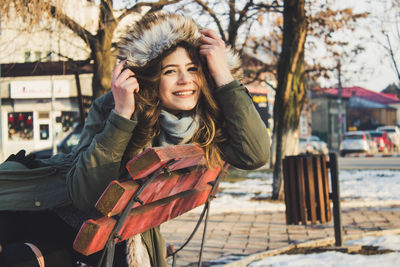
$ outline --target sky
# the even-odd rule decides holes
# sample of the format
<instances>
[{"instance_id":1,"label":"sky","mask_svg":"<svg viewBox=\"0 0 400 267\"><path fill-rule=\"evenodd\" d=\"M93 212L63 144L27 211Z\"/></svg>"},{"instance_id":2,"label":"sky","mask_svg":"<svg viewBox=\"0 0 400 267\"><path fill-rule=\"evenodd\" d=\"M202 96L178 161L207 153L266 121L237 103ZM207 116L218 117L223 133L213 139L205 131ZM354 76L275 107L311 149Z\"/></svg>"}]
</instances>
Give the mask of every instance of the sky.
<instances>
[{"instance_id":1,"label":"sky","mask_svg":"<svg viewBox=\"0 0 400 267\"><path fill-rule=\"evenodd\" d=\"M339 170L341 202L342 209L358 207L363 206L364 207L387 208L392 205L400 205L400 170ZM346 241L344 245L372 245L387 249L396 250L394 253L370 256L352 255L336 252L329 252L316 254L280 255L267 258L259 262L254 262L249 267L272 266L297 266L318 267L323 265L324 267L343 266L355 267L384 266L399 266L395 263L400 263L400 235L385 235L387 236L375 237L369 236L358 240ZM272 193L272 173L268 173L264 171L253 171L243 175L246 179L236 182L221 182L219 188L224 189L217 194L217 198L213 200L211 207L210 213L214 214L230 212L238 212L247 214L264 211L284 211L286 206L282 203L272 203L264 201L249 201L253 196L264 197L270 197ZM201 212L204 207L199 207L190 212ZM225 259L224 263L228 263Z\"/></svg>"},{"instance_id":2,"label":"sky","mask_svg":"<svg viewBox=\"0 0 400 267\"><path fill-rule=\"evenodd\" d=\"M400 23L395 23L395 14L399 20L398 14L400 11L389 8L390 0L360 0L354 1L340 0L335 2L339 8L351 7L355 13L370 12L369 18L360 22L360 27L355 34L350 37L355 40L363 40L362 43L365 49L364 53L358 55L355 62L349 66L344 66L344 78L342 82L344 86L360 86L375 91L380 91L390 84L395 83L400 84L396 74L393 63L383 45L387 45L387 41L381 33L382 28L389 34L394 53L398 66L400 63L400 36L398 30L395 26L400 27ZM361 66L365 70L358 74L357 71ZM372 35L376 37L371 38Z\"/></svg>"}]
</instances>

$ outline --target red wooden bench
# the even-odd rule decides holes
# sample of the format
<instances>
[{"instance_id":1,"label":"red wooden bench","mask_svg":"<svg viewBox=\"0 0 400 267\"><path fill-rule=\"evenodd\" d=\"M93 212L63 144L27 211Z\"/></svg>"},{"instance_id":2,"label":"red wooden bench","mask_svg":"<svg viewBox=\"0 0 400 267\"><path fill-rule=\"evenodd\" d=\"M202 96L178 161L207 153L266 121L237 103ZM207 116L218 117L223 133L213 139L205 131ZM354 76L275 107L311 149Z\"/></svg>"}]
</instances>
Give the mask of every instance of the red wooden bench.
<instances>
[{"instance_id":1,"label":"red wooden bench","mask_svg":"<svg viewBox=\"0 0 400 267\"><path fill-rule=\"evenodd\" d=\"M84 255L90 255L105 248L103 255L107 253L107 262L112 264L115 243L121 241L155 227L211 200L217 189L221 171L221 167L209 168L205 165L204 152L199 146L192 144L163 147L149 148L128 162L127 167L131 178L123 181L119 180L112 181L100 197L95 206L104 216L100 218L87 220L82 226L73 244L74 249Z\"/></svg>"}]
</instances>

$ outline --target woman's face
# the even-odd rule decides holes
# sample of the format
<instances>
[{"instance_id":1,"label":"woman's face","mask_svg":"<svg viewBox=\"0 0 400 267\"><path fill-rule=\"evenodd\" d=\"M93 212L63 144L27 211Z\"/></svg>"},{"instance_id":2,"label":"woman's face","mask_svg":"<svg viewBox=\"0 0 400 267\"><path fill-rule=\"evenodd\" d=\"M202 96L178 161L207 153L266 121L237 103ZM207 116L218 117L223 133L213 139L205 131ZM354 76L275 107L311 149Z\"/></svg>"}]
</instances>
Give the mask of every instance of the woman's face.
<instances>
[{"instance_id":1,"label":"woman's face","mask_svg":"<svg viewBox=\"0 0 400 267\"><path fill-rule=\"evenodd\" d=\"M174 114L176 114L182 111L188 111L193 109L197 104L200 94L199 81L200 71L200 67L199 67L193 63L186 49L179 46L177 49L162 60L162 64L159 88L159 93L162 106L168 111Z\"/></svg>"}]
</instances>

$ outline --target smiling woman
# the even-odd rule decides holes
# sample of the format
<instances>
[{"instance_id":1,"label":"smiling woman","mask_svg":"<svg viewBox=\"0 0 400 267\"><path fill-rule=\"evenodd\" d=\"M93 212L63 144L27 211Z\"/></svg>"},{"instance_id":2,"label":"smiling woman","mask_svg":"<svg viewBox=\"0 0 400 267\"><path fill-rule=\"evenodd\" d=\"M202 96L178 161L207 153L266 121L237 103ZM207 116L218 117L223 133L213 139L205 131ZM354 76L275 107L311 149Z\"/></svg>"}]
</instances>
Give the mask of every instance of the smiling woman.
<instances>
[{"instance_id":1,"label":"smiling woman","mask_svg":"<svg viewBox=\"0 0 400 267\"><path fill-rule=\"evenodd\" d=\"M156 12L147 15L130 28L118 45L118 58L122 61L114 68L110 92L95 100L88 115L79 143L69 155L62 154L36 162L36 166L52 168L54 179L45 178L50 182L35 185L34 196L30 193L24 198L35 200L21 203L21 195L8 193L8 202L2 202L2 177L9 181L5 171L2 176L0 165L0 209L14 209L15 205L23 209L34 210L33 214L23 216L34 217L39 228L29 232L32 244L46 244L37 248L43 252L54 243L74 259L95 266L99 258L78 256L72 250L73 234L65 234L61 241L59 233L75 233L85 218L91 215L95 203L108 184L115 179L127 178L126 162L148 147L195 143L204 149L207 166L222 166L224 161L236 167L244 169L255 169L265 164L269 158L269 139L266 128L254 106L247 90L240 82L241 74L239 58L214 31L199 28L193 20L185 16ZM117 244L114 266L166 266L165 258L166 248L158 227ZM4 239L0 234L0 244L7 246L13 242L23 242L23 239ZM19 229L11 229L7 233L18 232L18 237L25 236ZM14 221L21 214L7 213ZM40 217L40 209L53 209ZM31 169L26 169L26 176L33 175ZM49 256L44 253L45 263ZM17 174L24 175L20 168Z\"/></svg>"},{"instance_id":2,"label":"smiling woman","mask_svg":"<svg viewBox=\"0 0 400 267\"><path fill-rule=\"evenodd\" d=\"M188 111L193 109L197 104L200 94L200 85L199 87L201 71L199 73L199 67L193 63L186 49L182 47L178 47L176 50L162 60L162 66L159 89L160 93L160 98L163 108L172 113L178 113L182 111Z\"/></svg>"}]
</instances>

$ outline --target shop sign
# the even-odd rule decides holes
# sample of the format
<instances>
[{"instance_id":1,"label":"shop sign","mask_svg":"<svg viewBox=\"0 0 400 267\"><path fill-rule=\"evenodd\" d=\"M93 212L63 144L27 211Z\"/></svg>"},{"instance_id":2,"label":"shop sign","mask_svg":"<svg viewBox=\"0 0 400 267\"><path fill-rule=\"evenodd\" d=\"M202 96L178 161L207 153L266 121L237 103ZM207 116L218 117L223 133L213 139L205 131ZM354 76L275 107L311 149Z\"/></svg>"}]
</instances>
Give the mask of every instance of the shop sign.
<instances>
[{"instance_id":1,"label":"shop sign","mask_svg":"<svg viewBox=\"0 0 400 267\"><path fill-rule=\"evenodd\" d=\"M17 99L47 98L52 98L52 85L50 80L44 80L42 81L14 81L10 82L10 98ZM65 80L53 80L54 92L54 96L58 98L66 98L70 97L69 81Z\"/></svg>"},{"instance_id":2,"label":"shop sign","mask_svg":"<svg viewBox=\"0 0 400 267\"><path fill-rule=\"evenodd\" d=\"M253 97L253 101L256 103L267 103L268 100L267 96L263 95L254 95Z\"/></svg>"}]
</instances>

